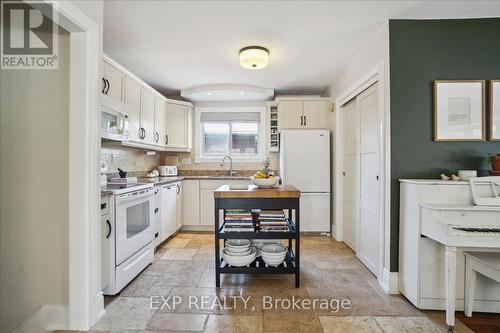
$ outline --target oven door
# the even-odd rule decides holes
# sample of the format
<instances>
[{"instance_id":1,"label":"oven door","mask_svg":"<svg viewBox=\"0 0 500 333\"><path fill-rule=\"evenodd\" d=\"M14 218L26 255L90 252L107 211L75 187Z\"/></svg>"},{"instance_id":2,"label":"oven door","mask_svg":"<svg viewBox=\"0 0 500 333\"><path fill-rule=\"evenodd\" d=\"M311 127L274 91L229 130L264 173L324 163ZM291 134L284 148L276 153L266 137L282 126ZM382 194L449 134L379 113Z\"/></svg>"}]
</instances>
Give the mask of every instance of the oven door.
<instances>
[{"instance_id":1,"label":"oven door","mask_svg":"<svg viewBox=\"0 0 500 333\"><path fill-rule=\"evenodd\" d=\"M153 207L153 199L154 189L145 189L136 191L129 193L118 195L115 200L116 215L115 219L116 237L116 266L118 266L149 243L154 240Z\"/></svg>"}]
</instances>

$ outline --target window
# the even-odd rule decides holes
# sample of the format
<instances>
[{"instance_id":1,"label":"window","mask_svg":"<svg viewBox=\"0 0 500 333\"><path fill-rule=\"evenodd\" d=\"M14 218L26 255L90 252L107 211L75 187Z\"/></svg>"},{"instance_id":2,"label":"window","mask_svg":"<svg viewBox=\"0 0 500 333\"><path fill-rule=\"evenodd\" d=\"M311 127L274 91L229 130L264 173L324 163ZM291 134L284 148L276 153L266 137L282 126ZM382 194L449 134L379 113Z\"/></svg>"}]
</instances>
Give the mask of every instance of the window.
<instances>
[{"instance_id":1,"label":"window","mask_svg":"<svg viewBox=\"0 0 500 333\"><path fill-rule=\"evenodd\" d=\"M219 159L226 155L230 155L233 159L250 160L261 160L263 155L261 144L265 136L260 134L263 127L261 123L261 110L258 108L252 112L226 112L204 111L200 112L199 119L200 136L199 145L199 159Z\"/></svg>"}]
</instances>

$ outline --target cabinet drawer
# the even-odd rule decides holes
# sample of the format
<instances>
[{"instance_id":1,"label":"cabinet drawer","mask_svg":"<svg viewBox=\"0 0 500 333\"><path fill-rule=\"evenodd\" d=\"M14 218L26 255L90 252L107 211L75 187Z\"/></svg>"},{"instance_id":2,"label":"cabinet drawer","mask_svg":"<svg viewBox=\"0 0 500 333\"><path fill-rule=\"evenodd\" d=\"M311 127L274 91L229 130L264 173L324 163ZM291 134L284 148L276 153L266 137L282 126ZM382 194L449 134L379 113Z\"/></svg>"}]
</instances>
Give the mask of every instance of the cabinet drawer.
<instances>
[{"instance_id":1,"label":"cabinet drawer","mask_svg":"<svg viewBox=\"0 0 500 333\"><path fill-rule=\"evenodd\" d=\"M106 215L109 213L109 196L105 195L106 196L101 196L101 216Z\"/></svg>"}]
</instances>

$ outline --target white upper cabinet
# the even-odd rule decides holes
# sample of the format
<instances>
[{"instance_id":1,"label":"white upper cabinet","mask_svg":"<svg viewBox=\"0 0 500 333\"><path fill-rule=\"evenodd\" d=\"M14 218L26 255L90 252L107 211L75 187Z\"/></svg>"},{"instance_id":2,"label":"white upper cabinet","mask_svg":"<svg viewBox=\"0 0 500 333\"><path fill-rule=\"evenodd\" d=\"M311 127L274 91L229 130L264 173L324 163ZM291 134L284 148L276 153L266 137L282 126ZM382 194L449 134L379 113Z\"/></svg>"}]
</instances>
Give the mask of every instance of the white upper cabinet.
<instances>
[{"instance_id":1,"label":"white upper cabinet","mask_svg":"<svg viewBox=\"0 0 500 333\"><path fill-rule=\"evenodd\" d=\"M300 101L288 101L278 103L278 109L279 123L280 129L290 129L301 128L303 125L303 103Z\"/></svg>"},{"instance_id":2,"label":"white upper cabinet","mask_svg":"<svg viewBox=\"0 0 500 333\"><path fill-rule=\"evenodd\" d=\"M111 99L115 102L119 103L123 103L123 87L125 78L125 74L121 71L106 61L103 61L102 66L103 75L102 78L102 88L101 93L105 96Z\"/></svg>"},{"instance_id":3,"label":"white upper cabinet","mask_svg":"<svg viewBox=\"0 0 500 333\"><path fill-rule=\"evenodd\" d=\"M324 101L304 101L303 106L304 123L304 127L310 129L322 129L327 128L327 111L328 103Z\"/></svg>"},{"instance_id":4,"label":"white upper cabinet","mask_svg":"<svg viewBox=\"0 0 500 333\"><path fill-rule=\"evenodd\" d=\"M330 104L328 99L319 97L313 98L301 99L298 97L290 97L288 98L278 98L278 108L279 126L280 130L285 129L323 129L327 128L327 111Z\"/></svg>"},{"instance_id":5,"label":"white upper cabinet","mask_svg":"<svg viewBox=\"0 0 500 333\"><path fill-rule=\"evenodd\" d=\"M154 124L155 114L155 96L148 89L142 88L141 107L141 120L142 136L140 137L144 143L149 144L155 144L155 128Z\"/></svg>"},{"instance_id":6,"label":"white upper cabinet","mask_svg":"<svg viewBox=\"0 0 500 333\"><path fill-rule=\"evenodd\" d=\"M129 123L129 141L139 141L142 136L142 133L140 129L141 125L141 86L135 81L131 77L125 76L124 93L124 103L127 107Z\"/></svg>"},{"instance_id":7,"label":"white upper cabinet","mask_svg":"<svg viewBox=\"0 0 500 333\"><path fill-rule=\"evenodd\" d=\"M166 107L166 126L165 124L167 141L166 150L171 151L191 151L192 147L192 107L186 103L174 103L167 100Z\"/></svg>"},{"instance_id":8,"label":"white upper cabinet","mask_svg":"<svg viewBox=\"0 0 500 333\"><path fill-rule=\"evenodd\" d=\"M154 141L155 145L164 147L166 144L166 133L165 129L166 115L166 105L165 100L155 96L154 109L154 125L155 129L154 134Z\"/></svg>"},{"instance_id":9,"label":"white upper cabinet","mask_svg":"<svg viewBox=\"0 0 500 333\"><path fill-rule=\"evenodd\" d=\"M105 55L102 61L102 85L101 89L102 99L102 104L128 115L129 127L128 141L122 141L123 145L162 151L191 151L192 147L193 107L189 102L170 100L164 97L142 80L122 66Z\"/></svg>"}]
</instances>

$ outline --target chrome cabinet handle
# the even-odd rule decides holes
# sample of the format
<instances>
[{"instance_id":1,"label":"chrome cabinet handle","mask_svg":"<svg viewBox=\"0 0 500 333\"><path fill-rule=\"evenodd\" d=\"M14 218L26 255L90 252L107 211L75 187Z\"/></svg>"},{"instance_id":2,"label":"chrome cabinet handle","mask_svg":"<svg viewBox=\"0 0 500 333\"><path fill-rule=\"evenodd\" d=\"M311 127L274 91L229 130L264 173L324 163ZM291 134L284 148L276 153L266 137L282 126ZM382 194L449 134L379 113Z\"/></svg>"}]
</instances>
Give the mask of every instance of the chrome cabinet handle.
<instances>
[{"instance_id":1,"label":"chrome cabinet handle","mask_svg":"<svg viewBox=\"0 0 500 333\"><path fill-rule=\"evenodd\" d=\"M300 117L301 121L300 125L303 126L303 116L301 115Z\"/></svg>"},{"instance_id":2,"label":"chrome cabinet handle","mask_svg":"<svg viewBox=\"0 0 500 333\"><path fill-rule=\"evenodd\" d=\"M177 193L175 194L179 195L180 191L180 187L177 183L176 185L177 189Z\"/></svg>"},{"instance_id":3,"label":"chrome cabinet handle","mask_svg":"<svg viewBox=\"0 0 500 333\"><path fill-rule=\"evenodd\" d=\"M159 140L159 133L157 132L155 132L155 142L158 142Z\"/></svg>"},{"instance_id":4,"label":"chrome cabinet handle","mask_svg":"<svg viewBox=\"0 0 500 333\"><path fill-rule=\"evenodd\" d=\"M304 116L304 126L308 125L307 124L307 116Z\"/></svg>"},{"instance_id":5,"label":"chrome cabinet handle","mask_svg":"<svg viewBox=\"0 0 500 333\"><path fill-rule=\"evenodd\" d=\"M103 95L105 92L106 86L107 86L105 78L104 77L102 78L103 86L101 92Z\"/></svg>"},{"instance_id":6,"label":"chrome cabinet handle","mask_svg":"<svg viewBox=\"0 0 500 333\"><path fill-rule=\"evenodd\" d=\"M166 139L166 143L165 143L167 146L169 141L168 134L165 135Z\"/></svg>"},{"instance_id":7,"label":"chrome cabinet handle","mask_svg":"<svg viewBox=\"0 0 500 333\"><path fill-rule=\"evenodd\" d=\"M109 220L106 220L106 222L108 226L108 234L106 235L106 239L108 239L110 237L112 230L111 224Z\"/></svg>"}]
</instances>

